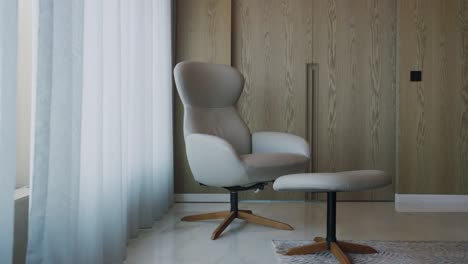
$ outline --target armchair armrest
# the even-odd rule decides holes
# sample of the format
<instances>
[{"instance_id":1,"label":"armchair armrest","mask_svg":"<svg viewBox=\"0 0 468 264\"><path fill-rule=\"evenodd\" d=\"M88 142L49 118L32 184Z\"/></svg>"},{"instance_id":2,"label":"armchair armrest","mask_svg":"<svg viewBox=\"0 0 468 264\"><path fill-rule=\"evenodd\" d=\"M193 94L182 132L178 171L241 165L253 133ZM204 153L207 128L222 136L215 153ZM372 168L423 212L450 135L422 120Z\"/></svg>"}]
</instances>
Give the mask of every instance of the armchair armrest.
<instances>
[{"instance_id":1,"label":"armchair armrest","mask_svg":"<svg viewBox=\"0 0 468 264\"><path fill-rule=\"evenodd\" d=\"M234 148L225 140L219 137L212 135L195 133L185 137L187 158L193 175L198 182L208 186L223 187L239 186L249 183L249 180L245 169L241 161Z\"/></svg>"},{"instance_id":2,"label":"armchair armrest","mask_svg":"<svg viewBox=\"0 0 468 264\"><path fill-rule=\"evenodd\" d=\"M298 136L292 134L277 132L257 132L252 134L252 147L253 153L287 153L298 154L303 155L310 158L310 149L309 145L306 140Z\"/></svg>"}]
</instances>

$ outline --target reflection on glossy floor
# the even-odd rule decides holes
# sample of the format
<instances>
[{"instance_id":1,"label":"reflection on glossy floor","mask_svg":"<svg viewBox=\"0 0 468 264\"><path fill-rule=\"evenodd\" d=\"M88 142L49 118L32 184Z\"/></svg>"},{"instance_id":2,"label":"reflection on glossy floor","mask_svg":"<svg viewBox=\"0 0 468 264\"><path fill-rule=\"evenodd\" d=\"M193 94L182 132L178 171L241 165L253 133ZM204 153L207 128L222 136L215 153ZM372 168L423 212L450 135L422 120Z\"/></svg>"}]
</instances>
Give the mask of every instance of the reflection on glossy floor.
<instances>
[{"instance_id":1,"label":"reflection on glossy floor","mask_svg":"<svg viewBox=\"0 0 468 264\"><path fill-rule=\"evenodd\" d=\"M229 204L175 204L168 214L160 221L156 223L153 229L142 231L138 239L131 240L128 249L127 264L143 264L147 263L170 264L212 264L216 263L231 264L275 264L276 260L272 247L271 240L275 239L296 240L312 239L316 236L324 236L326 221L326 204L322 202L310 203L296 203L240 203L240 209L249 209L262 216L288 223L294 227L294 231L277 230L253 224L247 224L241 220L237 220L215 241L210 239L211 234L220 221L188 222L181 222L180 218L185 215L204 212L226 210ZM338 239L371 240L468 240L468 213L399 213L395 212L393 203L368 202L370 203L343 202L337 204L337 235Z\"/></svg>"}]
</instances>

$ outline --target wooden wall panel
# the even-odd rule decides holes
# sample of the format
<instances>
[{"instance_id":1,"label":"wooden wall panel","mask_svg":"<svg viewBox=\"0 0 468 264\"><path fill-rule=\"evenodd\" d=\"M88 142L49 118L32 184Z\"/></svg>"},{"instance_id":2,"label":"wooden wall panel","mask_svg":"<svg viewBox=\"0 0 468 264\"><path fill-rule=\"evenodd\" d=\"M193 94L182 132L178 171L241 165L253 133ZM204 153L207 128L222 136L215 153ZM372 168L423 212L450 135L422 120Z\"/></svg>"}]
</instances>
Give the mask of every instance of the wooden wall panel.
<instances>
[{"instance_id":1,"label":"wooden wall panel","mask_svg":"<svg viewBox=\"0 0 468 264\"><path fill-rule=\"evenodd\" d=\"M210 62L231 65L231 0L176 0L176 57L177 61L181 61L188 60Z\"/></svg>"},{"instance_id":2,"label":"wooden wall panel","mask_svg":"<svg viewBox=\"0 0 468 264\"><path fill-rule=\"evenodd\" d=\"M395 90L396 70L399 66L400 81L399 138L399 164L398 193L468 194L468 19L467 0L400 0L399 18L399 65L395 65L396 47L396 0L357 0L353 1L333 0L254 0L231 0L215 0L177 0L177 34L176 57L178 61L190 59L228 64L232 63L246 75L246 86L239 105L239 109L252 131L265 130L286 131L313 138L314 170L319 171L380 168L395 174ZM176 97L175 110L176 150L176 192L219 192L223 190L199 187L193 180L186 163L182 137L182 106ZM340 196L346 199L392 199L392 188L382 191ZM290 194L274 195L268 191L259 196L246 195L247 198L278 199L301 198ZM423 69L423 83L411 83L408 76L411 69ZM313 83L308 79L307 64L314 69ZM315 112L306 111L310 103Z\"/></svg>"},{"instance_id":3,"label":"wooden wall panel","mask_svg":"<svg viewBox=\"0 0 468 264\"><path fill-rule=\"evenodd\" d=\"M463 0L406 0L400 2L400 137L399 141L400 155L400 168L397 192L415 194L468 194L468 2ZM409 82L409 74L410 70L423 70L423 82Z\"/></svg>"},{"instance_id":4,"label":"wooden wall panel","mask_svg":"<svg viewBox=\"0 0 468 264\"><path fill-rule=\"evenodd\" d=\"M316 138L314 167L314 171L329 171L352 170L367 168L382 169L393 175L395 174L395 110L396 60L396 2L392 0L367 0L350 1L329 0L325 1L314 1L314 23L313 61L319 64L319 82L316 93L316 101L318 105L317 124L314 130ZM366 192L339 194L338 198L346 200L393 200L393 185L384 189Z\"/></svg>"},{"instance_id":5,"label":"wooden wall panel","mask_svg":"<svg viewBox=\"0 0 468 264\"><path fill-rule=\"evenodd\" d=\"M239 111L252 132L269 130L293 133L305 137L307 125L306 97L307 93L306 76L306 64L312 62L312 2L308 0L233 0L232 21L233 31L232 64L242 72L245 78L245 88L238 105ZM256 195L250 192L241 194L241 199L304 199L304 194L298 193L280 193L272 191L271 186Z\"/></svg>"},{"instance_id":6,"label":"wooden wall panel","mask_svg":"<svg viewBox=\"0 0 468 264\"><path fill-rule=\"evenodd\" d=\"M238 106L241 114L252 132L266 130L290 132L307 138L313 142L314 171L348 170L366 168L384 169L393 175L395 171L395 93L396 71L395 57L396 33L396 0L358 0L354 1L334 0L210 0L177 0L177 39L176 56L178 61L190 59L229 64L232 55L232 64L244 74L246 80L245 89ZM176 158L176 193L222 192L221 189L201 187L194 182L186 162L182 134L182 108L178 97L175 104ZM304 199L304 195L296 193L277 193L267 190L257 195L245 193L242 199ZM340 196L346 199L367 199L388 200L393 199L393 188L389 187L384 191L378 191Z\"/></svg>"},{"instance_id":7,"label":"wooden wall panel","mask_svg":"<svg viewBox=\"0 0 468 264\"><path fill-rule=\"evenodd\" d=\"M394 176L395 170L395 127L396 43L396 2L392 0L373 1L369 0L350 1L330 0L325 1L295 0L233 0L233 63L246 77L245 90L239 103L240 112L252 131L269 130L291 132L313 140L313 171L332 171L371 168L384 169ZM364 193L340 195L342 199L393 200L393 186L386 189ZM303 198L296 195L267 192L255 197L280 199ZM311 80L307 78L308 64L314 68L314 85L308 89ZM308 104L312 104L315 113L309 115ZM313 123L311 137L306 129Z\"/></svg>"},{"instance_id":8,"label":"wooden wall panel","mask_svg":"<svg viewBox=\"0 0 468 264\"><path fill-rule=\"evenodd\" d=\"M176 0L176 62L187 60L210 62L231 65L231 0ZM215 193L224 192L219 188L203 187L196 183L192 175L186 158L184 141L183 136L183 106L176 91L174 91L174 126L175 136L174 140L175 156L175 193Z\"/></svg>"}]
</instances>

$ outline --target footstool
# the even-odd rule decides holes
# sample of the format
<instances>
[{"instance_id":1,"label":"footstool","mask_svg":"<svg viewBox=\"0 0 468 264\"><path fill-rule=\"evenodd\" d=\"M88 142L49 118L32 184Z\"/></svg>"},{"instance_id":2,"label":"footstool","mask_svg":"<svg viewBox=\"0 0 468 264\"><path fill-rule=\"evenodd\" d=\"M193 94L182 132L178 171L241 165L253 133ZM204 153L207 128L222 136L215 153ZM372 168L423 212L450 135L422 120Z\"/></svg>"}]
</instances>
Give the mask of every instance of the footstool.
<instances>
[{"instance_id":1,"label":"footstool","mask_svg":"<svg viewBox=\"0 0 468 264\"><path fill-rule=\"evenodd\" d=\"M329 250L339 260L341 264L350 264L352 263L345 253L372 254L378 251L368 246L351 243L347 242L337 241L336 236L336 192L347 192L362 191L384 187L391 184L392 181L391 176L382 171L376 170L361 170L357 171L350 171L331 173L308 173L294 174L282 176L275 180L273 187L276 191L327 192L327 238L317 237L313 240L317 243L289 249L285 254L288 255L300 255L311 254Z\"/></svg>"}]
</instances>

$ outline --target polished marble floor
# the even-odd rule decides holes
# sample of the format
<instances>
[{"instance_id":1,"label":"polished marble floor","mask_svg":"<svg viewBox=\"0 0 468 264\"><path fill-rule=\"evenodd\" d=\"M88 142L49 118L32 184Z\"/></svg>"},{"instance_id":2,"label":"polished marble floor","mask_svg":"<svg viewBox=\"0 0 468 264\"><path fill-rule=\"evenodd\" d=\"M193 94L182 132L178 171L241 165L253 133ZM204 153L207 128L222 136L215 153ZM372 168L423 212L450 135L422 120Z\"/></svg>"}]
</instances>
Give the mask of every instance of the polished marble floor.
<instances>
[{"instance_id":1,"label":"polished marble floor","mask_svg":"<svg viewBox=\"0 0 468 264\"><path fill-rule=\"evenodd\" d=\"M148 263L167 264L272 264L277 263L272 247L271 241L275 239L296 240L304 240L325 235L326 215L326 204L322 202L305 203L295 202L285 202L281 203L240 203L240 209L252 209L256 214L288 223L294 227L294 231L277 230L252 224L247 224L241 220L236 220L215 242L210 239L211 234L220 221L186 222L181 222L180 218L185 215L228 209L229 205L220 203L216 204L181 203L175 204L168 214L161 220L156 222L153 229L142 231L138 238L130 241L128 248L127 264L144 264ZM337 205L337 235L338 239L371 240L437 240L468 241L468 213L396 213L392 202L344 202Z\"/></svg>"}]
</instances>

